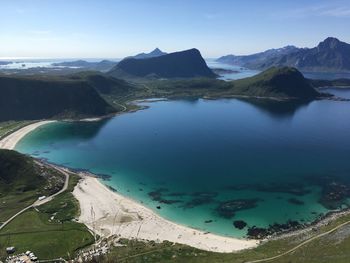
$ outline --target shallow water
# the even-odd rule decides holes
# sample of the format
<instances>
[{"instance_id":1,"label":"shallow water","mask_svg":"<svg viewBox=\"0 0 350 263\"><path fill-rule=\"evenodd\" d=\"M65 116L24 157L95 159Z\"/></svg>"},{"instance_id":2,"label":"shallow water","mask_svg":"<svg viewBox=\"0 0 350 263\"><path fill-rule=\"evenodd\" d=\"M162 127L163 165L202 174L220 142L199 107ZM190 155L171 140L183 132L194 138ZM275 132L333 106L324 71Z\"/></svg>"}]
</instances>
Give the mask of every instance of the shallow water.
<instances>
[{"instance_id":1,"label":"shallow water","mask_svg":"<svg viewBox=\"0 0 350 263\"><path fill-rule=\"evenodd\" d=\"M349 120L350 102L320 101L299 105L287 103L267 103L260 101L244 101L233 99L212 101L202 100L192 100L164 101L148 103L149 109L121 115L110 119L97 122L53 123L42 127L26 136L15 148L20 151L72 168L85 169L95 173L110 176L109 180L103 181L123 194L143 203L164 217L182 224L223 235L239 237L244 237L247 233L247 227L241 230L233 227L233 220L243 220L250 226L266 227L274 223L285 223L289 220L297 220L301 223L314 221L320 214L330 211L320 201L322 190L332 181L347 183L350 172L350 124ZM223 210L224 202L244 199L244 206L231 211ZM343 199L342 205L347 204L347 200Z\"/></svg>"}]
</instances>

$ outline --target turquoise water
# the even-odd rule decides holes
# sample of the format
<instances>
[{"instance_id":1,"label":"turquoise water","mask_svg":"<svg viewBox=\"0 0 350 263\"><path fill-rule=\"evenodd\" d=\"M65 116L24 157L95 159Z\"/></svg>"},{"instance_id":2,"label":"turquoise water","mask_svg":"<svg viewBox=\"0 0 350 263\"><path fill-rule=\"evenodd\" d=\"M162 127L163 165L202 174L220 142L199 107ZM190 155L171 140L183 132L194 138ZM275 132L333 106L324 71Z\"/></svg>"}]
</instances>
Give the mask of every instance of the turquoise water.
<instances>
[{"instance_id":1,"label":"turquoise water","mask_svg":"<svg viewBox=\"0 0 350 263\"><path fill-rule=\"evenodd\" d=\"M250 102L233 99L209 101L200 99L190 101L182 100L144 103L151 107L141 111L121 115L110 119L97 122L61 122L45 125L29 134L17 144L16 150L75 169L86 169L92 172L111 177L103 182L113 187L121 193L141 202L166 218L185 225L227 236L244 237L249 226L265 227L276 222L282 224L290 220L296 220L301 223L310 222L331 209L320 200L332 181L348 185L347 177L350 177L350 124L349 120L350 102L319 101L303 104ZM228 212L224 202L242 199L246 206ZM234 220L243 220L249 225L240 231L233 226ZM347 196L336 205L347 205ZM341 91L344 96L349 95L349 91Z\"/></svg>"}]
</instances>

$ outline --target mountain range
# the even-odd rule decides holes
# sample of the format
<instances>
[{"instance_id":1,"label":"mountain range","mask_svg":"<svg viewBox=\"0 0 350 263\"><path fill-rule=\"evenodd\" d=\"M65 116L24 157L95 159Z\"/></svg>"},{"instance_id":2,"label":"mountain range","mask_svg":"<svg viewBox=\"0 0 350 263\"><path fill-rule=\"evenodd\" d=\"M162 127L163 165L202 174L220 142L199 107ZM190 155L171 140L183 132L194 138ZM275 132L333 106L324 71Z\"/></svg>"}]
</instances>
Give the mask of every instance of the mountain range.
<instances>
[{"instance_id":1,"label":"mountain range","mask_svg":"<svg viewBox=\"0 0 350 263\"><path fill-rule=\"evenodd\" d=\"M143 59L157 57L162 56L167 54L167 53L162 51L158 48L155 48L154 50L149 53L140 53L134 56L132 56L127 58Z\"/></svg>"},{"instance_id":2,"label":"mountain range","mask_svg":"<svg viewBox=\"0 0 350 263\"><path fill-rule=\"evenodd\" d=\"M264 70L273 66L280 67L284 66L293 67L305 72L307 71L328 72L346 72L350 71L350 44L341 41L336 38L330 37L319 43L317 47L311 48L298 48L294 46L287 46L283 48L266 50L267 51L250 55L241 56L229 55L221 57L216 60L223 63L236 65L252 69Z\"/></svg>"},{"instance_id":3,"label":"mountain range","mask_svg":"<svg viewBox=\"0 0 350 263\"><path fill-rule=\"evenodd\" d=\"M200 53L198 49L191 49L187 50L154 57L139 59L133 57L124 59L115 66L108 74L115 77L123 77L154 78L182 78L205 77L215 77L217 76L207 65Z\"/></svg>"}]
</instances>

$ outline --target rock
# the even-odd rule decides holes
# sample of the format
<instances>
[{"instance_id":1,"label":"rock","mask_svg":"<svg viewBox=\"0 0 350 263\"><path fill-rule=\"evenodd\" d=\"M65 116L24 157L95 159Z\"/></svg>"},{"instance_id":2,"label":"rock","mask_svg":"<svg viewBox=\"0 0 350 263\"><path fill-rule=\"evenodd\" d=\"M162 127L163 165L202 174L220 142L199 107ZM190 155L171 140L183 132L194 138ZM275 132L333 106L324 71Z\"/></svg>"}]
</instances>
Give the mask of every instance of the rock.
<instances>
[{"instance_id":1,"label":"rock","mask_svg":"<svg viewBox=\"0 0 350 263\"><path fill-rule=\"evenodd\" d=\"M247 225L247 223L245 221L241 220L237 220L233 222L234 227L240 230L246 227Z\"/></svg>"}]
</instances>

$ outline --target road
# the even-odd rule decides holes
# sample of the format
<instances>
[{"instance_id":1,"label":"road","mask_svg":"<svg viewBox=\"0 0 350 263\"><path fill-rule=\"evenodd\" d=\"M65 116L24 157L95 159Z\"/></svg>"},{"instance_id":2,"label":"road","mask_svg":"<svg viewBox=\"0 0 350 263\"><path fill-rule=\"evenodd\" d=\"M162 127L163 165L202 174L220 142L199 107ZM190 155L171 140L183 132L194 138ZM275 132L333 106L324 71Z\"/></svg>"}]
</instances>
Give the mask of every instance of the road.
<instances>
[{"instance_id":1,"label":"road","mask_svg":"<svg viewBox=\"0 0 350 263\"><path fill-rule=\"evenodd\" d=\"M311 242L315 240L316 239L320 238L333 232L346 225L350 223L350 221L347 221L335 227L330 230L323 233L317 235L309 239L281 254L271 257L263 259L255 260L251 261L247 261L244 263L256 263L272 261L276 259L280 258L286 255Z\"/></svg>"},{"instance_id":2,"label":"road","mask_svg":"<svg viewBox=\"0 0 350 263\"><path fill-rule=\"evenodd\" d=\"M36 201L32 204L24 208L20 211L14 215L0 226L0 230L2 229L13 220L18 216L28 210L28 209L42 205L50 201L56 196L62 193L67 190L69 182L69 173L68 173L64 170L61 168L57 167L53 165L49 165L54 169L55 169L65 175L65 181L64 185L61 190L50 196L40 201L38 200Z\"/></svg>"}]
</instances>

